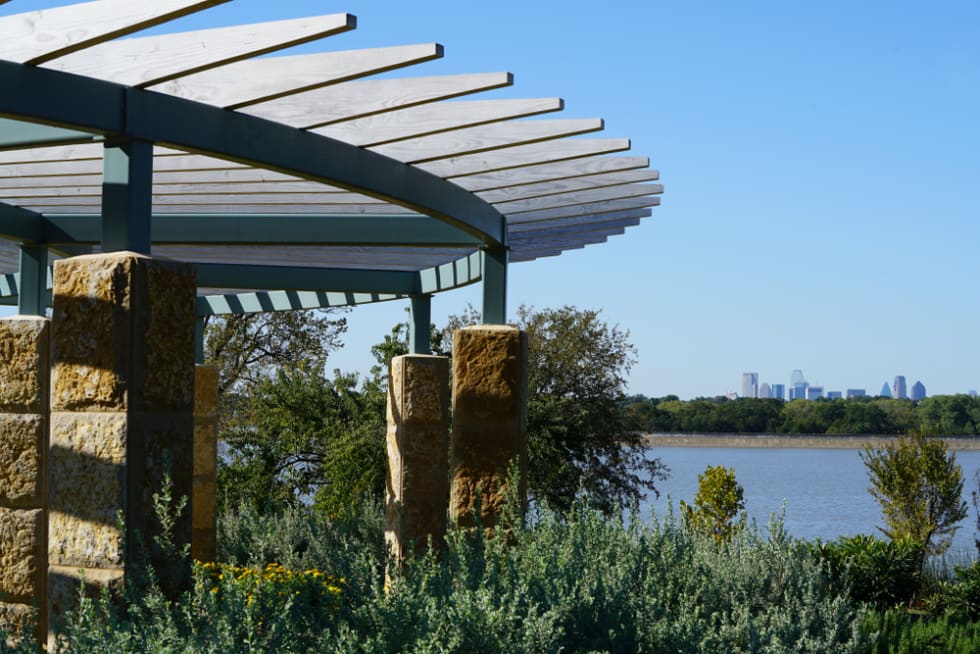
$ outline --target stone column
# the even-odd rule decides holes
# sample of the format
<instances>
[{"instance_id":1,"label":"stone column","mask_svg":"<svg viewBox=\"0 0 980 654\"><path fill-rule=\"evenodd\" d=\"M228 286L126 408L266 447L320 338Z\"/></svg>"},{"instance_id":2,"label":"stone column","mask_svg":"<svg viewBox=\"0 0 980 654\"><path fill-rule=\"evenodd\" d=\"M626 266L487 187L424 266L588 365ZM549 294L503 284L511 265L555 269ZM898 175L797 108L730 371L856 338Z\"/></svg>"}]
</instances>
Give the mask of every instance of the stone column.
<instances>
[{"instance_id":1,"label":"stone column","mask_svg":"<svg viewBox=\"0 0 980 654\"><path fill-rule=\"evenodd\" d=\"M206 562L214 561L216 553L216 475L217 449L217 400L218 370L215 366L196 365L195 370L194 397L194 421L192 519L193 528L191 553L195 560Z\"/></svg>"},{"instance_id":2,"label":"stone column","mask_svg":"<svg viewBox=\"0 0 980 654\"><path fill-rule=\"evenodd\" d=\"M48 608L52 626L64 611L73 605L81 581L89 592L121 587L127 575L139 580L147 559L155 567L163 590L174 595L189 581L188 569L154 549L154 537L162 532L154 507L154 494L169 492L175 501L187 497L188 504L173 523L172 536L178 548L190 543L193 454L195 275L190 265L123 251L55 261L51 337L51 412L48 472Z\"/></svg>"},{"instance_id":3,"label":"stone column","mask_svg":"<svg viewBox=\"0 0 980 654\"><path fill-rule=\"evenodd\" d=\"M46 631L44 611L39 610L45 605L46 535L44 460L47 443L49 321L42 317L18 316L0 320L0 623L12 633L18 633L21 627L32 623L38 628L38 637Z\"/></svg>"},{"instance_id":4,"label":"stone column","mask_svg":"<svg viewBox=\"0 0 980 654\"><path fill-rule=\"evenodd\" d=\"M453 334L453 387L452 406L450 519L456 524L466 527L475 526L474 515L479 488L482 525L487 529L495 527L505 501L508 467L515 460L519 470L519 496L524 499L526 491L527 442L526 421L527 399L527 334L510 326L485 325L460 329Z\"/></svg>"},{"instance_id":5,"label":"stone column","mask_svg":"<svg viewBox=\"0 0 980 654\"><path fill-rule=\"evenodd\" d=\"M448 442L448 359L442 356L422 355L404 355L392 359L387 404L387 443L388 463L386 485L386 509L385 538L398 562L403 561L410 549L415 552L423 551L430 536L435 546L441 547L445 537L448 488L447 446Z\"/></svg>"}]
</instances>

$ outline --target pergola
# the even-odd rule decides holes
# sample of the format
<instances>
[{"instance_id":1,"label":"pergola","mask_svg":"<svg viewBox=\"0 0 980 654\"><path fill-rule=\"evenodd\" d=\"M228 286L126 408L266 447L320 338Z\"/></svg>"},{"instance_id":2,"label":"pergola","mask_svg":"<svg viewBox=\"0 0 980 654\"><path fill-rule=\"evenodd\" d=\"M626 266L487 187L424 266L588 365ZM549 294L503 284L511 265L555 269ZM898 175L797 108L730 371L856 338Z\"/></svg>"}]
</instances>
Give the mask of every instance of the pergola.
<instances>
[{"instance_id":1,"label":"pergola","mask_svg":"<svg viewBox=\"0 0 980 654\"><path fill-rule=\"evenodd\" d=\"M602 119L542 119L537 116L563 110L561 98L460 100L464 96L512 85L510 72L410 77L389 73L444 56L442 46L432 43L343 51L329 51L329 36L356 28L355 16L339 14L152 36L130 36L144 29L220 4L226 0L102 0L0 18L0 301L17 305L21 314L41 315L49 301L49 259L102 251L127 250L196 263L199 289L197 316L326 307L411 298L414 352L426 352L431 295L482 280L484 322L505 323L507 266L600 242L648 217L662 190L646 157L613 155L630 149L627 138L579 138L603 129ZM316 40L324 47L314 54L278 54L280 50Z\"/></svg>"}]
</instances>

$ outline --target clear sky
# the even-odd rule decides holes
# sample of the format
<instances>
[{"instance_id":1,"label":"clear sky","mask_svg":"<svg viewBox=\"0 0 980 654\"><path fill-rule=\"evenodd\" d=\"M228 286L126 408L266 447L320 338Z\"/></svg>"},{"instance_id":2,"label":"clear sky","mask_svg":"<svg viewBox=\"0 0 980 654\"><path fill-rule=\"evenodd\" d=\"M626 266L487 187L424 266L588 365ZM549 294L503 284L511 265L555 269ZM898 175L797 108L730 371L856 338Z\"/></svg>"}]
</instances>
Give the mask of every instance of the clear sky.
<instances>
[{"instance_id":1,"label":"clear sky","mask_svg":"<svg viewBox=\"0 0 980 654\"><path fill-rule=\"evenodd\" d=\"M640 225L604 244L512 267L508 302L543 307L566 304L602 309L606 320L630 331L640 359L630 375L630 392L687 398L739 390L742 371L760 372L760 381L788 383L791 369L801 368L809 381L832 391L861 386L874 393L898 374L923 382L931 395L980 389L980 224L974 202L980 179L980 2L755 2L613 1L608 3L498 0L494 2L236 0L180 23L185 28L346 11L360 18L357 31L328 39L316 48L341 49L438 41L447 47L445 59L409 69L410 76L505 70L515 73L514 88L478 97L564 97L567 106L561 117L604 117L607 137L631 137L635 154L649 155L665 186L662 206ZM365 371L372 365L369 350L403 316L404 302L354 309L345 350L334 355L329 367ZM478 287L435 296L432 313L437 324L480 298ZM0 15L58 3L14 0L0 8Z\"/></svg>"}]
</instances>

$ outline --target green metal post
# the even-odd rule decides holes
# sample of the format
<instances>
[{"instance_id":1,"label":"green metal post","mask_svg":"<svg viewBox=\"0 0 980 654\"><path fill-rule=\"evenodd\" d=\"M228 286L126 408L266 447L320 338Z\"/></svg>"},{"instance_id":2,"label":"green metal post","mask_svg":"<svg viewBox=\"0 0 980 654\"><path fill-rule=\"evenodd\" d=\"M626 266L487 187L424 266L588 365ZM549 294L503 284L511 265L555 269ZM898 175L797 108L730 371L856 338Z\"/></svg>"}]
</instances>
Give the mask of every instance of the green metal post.
<instances>
[{"instance_id":1,"label":"green metal post","mask_svg":"<svg viewBox=\"0 0 980 654\"><path fill-rule=\"evenodd\" d=\"M149 142L134 140L108 141L104 148L102 204L102 250L106 252L125 250L148 254L151 248L153 145Z\"/></svg>"},{"instance_id":2,"label":"green metal post","mask_svg":"<svg viewBox=\"0 0 980 654\"><path fill-rule=\"evenodd\" d=\"M430 334L431 314L431 295L411 295L409 334L410 354L431 354Z\"/></svg>"},{"instance_id":3,"label":"green metal post","mask_svg":"<svg viewBox=\"0 0 980 654\"><path fill-rule=\"evenodd\" d=\"M205 317L197 317L195 323L195 363L200 365L204 364L205 352L204 347Z\"/></svg>"},{"instance_id":4,"label":"green metal post","mask_svg":"<svg viewBox=\"0 0 980 654\"><path fill-rule=\"evenodd\" d=\"M482 251L483 277L483 324L506 324L506 299L508 254L506 248L487 248Z\"/></svg>"},{"instance_id":5,"label":"green metal post","mask_svg":"<svg viewBox=\"0 0 980 654\"><path fill-rule=\"evenodd\" d=\"M45 312L46 297L47 265L48 254L46 245L38 244L23 244L20 248L18 299L18 314L25 315L43 316Z\"/></svg>"}]
</instances>

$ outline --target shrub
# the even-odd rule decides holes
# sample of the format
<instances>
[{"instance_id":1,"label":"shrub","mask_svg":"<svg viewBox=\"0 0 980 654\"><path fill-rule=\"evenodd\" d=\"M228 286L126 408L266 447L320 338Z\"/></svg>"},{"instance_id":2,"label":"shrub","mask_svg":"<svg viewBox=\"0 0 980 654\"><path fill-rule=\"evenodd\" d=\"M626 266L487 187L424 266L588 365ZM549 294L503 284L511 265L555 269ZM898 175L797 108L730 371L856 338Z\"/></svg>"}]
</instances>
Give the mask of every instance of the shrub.
<instances>
[{"instance_id":1,"label":"shrub","mask_svg":"<svg viewBox=\"0 0 980 654\"><path fill-rule=\"evenodd\" d=\"M826 572L837 587L847 588L851 598L856 602L869 604L880 610L910 603L919 590L921 582L920 564L922 556L922 545L907 538L890 541L885 541L870 535L859 535L851 537L842 537L835 541L824 543L818 541L809 546L820 559Z\"/></svg>"},{"instance_id":2,"label":"shrub","mask_svg":"<svg viewBox=\"0 0 980 654\"><path fill-rule=\"evenodd\" d=\"M738 528L744 526L744 520L737 521L738 514L744 509L744 489L736 480L733 468L726 469L722 466L709 466L703 474L698 475L699 487L692 506L683 501L680 502L681 512L686 522L694 528L712 536L719 542L729 540Z\"/></svg>"},{"instance_id":3,"label":"shrub","mask_svg":"<svg viewBox=\"0 0 980 654\"><path fill-rule=\"evenodd\" d=\"M883 613L872 613L866 617L863 627L866 634L873 638L871 654L974 654L980 650L980 623L960 623L945 616L937 618L928 618L899 609L894 609Z\"/></svg>"}]
</instances>

